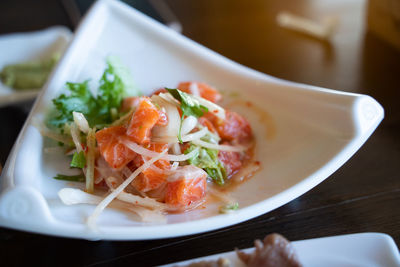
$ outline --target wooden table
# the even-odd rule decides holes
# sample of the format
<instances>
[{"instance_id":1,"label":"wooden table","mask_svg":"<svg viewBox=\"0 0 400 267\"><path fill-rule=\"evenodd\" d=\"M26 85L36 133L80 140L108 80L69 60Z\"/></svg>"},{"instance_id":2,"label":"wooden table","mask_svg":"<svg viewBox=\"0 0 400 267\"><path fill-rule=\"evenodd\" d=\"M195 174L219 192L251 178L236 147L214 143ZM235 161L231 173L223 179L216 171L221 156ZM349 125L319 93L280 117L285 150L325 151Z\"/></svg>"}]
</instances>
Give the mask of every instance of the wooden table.
<instances>
[{"instance_id":1,"label":"wooden table","mask_svg":"<svg viewBox=\"0 0 400 267\"><path fill-rule=\"evenodd\" d=\"M280 208L251 220L229 227L201 234L176 238L146 241L124 242L99 241L94 242L45 236L0 228L0 259L12 265L50 266L61 265L115 265L152 266L230 250L236 247L243 248L252 246L253 240L274 232L281 233L291 240L299 240L327 236L363 232L381 232L390 234L400 246L400 179L399 174L400 152L400 104L400 52L368 32L365 25L366 3L360 0L344 1L289 1L256 0L250 1L228 0L205 0L200 1L170 0L166 1L183 25L183 34L233 60L260 71L283 79L351 92L369 94L384 106L385 118L374 134L356 154L342 167L321 184L304 195ZM0 33L35 30L58 24L74 27L61 2L46 0L34 1L21 0L17 1L0 1ZM341 24L331 42L324 42L278 27L275 20L278 12L287 10L316 20L328 14L338 15ZM3 165L14 141L29 111L31 103L0 108L0 160Z\"/></svg>"}]
</instances>

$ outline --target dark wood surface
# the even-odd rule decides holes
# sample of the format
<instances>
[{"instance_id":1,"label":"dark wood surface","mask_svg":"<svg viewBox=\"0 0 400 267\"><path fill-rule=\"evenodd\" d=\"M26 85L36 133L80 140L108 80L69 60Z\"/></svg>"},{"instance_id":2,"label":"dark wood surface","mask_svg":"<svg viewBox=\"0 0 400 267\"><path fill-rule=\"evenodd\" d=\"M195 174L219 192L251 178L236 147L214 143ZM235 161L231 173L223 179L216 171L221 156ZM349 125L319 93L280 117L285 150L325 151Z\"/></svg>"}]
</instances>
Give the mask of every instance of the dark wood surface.
<instances>
[{"instance_id":1,"label":"dark wood surface","mask_svg":"<svg viewBox=\"0 0 400 267\"><path fill-rule=\"evenodd\" d=\"M299 240L327 236L363 232L380 232L390 234L400 246L400 181L399 177L400 155L400 104L400 52L368 32L365 18L367 11L365 1L317 1L295 0L273 1L205 0L199 1L170 0L166 1L183 25L183 34L233 60L260 71L283 79L351 92L367 94L375 98L385 108L385 118L376 131L360 150L342 167L321 184L297 199L273 211L243 223L211 232L178 238L133 242L89 241L52 237L0 228L0 265L9 266L104 265L152 266L231 250L235 247L243 248L252 246L253 240L274 232L281 233L291 240ZM32 1L26 0L1 0L0 5L0 34L41 29L53 25L66 25L73 30L74 26L61 2L49 0ZM278 27L275 21L276 13L285 9L317 20L328 14L338 15L340 22L338 30L331 42L324 42ZM19 105L0 108L0 161L3 165L15 139L28 113L32 103L24 103Z\"/></svg>"}]
</instances>

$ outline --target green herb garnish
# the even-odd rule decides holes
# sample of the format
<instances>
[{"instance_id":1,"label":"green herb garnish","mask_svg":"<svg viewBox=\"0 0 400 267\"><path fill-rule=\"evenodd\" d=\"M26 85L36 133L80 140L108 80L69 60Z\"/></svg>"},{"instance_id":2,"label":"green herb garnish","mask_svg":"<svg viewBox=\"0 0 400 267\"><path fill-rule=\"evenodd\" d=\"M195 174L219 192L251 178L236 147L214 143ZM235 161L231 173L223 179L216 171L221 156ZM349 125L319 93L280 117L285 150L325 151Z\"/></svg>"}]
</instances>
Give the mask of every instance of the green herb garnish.
<instances>
[{"instance_id":1,"label":"green herb garnish","mask_svg":"<svg viewBox=\"0 0 400 267\"><path fill-rule=\"evenodd\" d=\"M207 173L217 184L222 185L225 183L226 171L223 165L218 158L218 150L199 147L191 143L190 147L183 153L187 154L194 150L198 148L198 152L193 157L188 160L189 163L205 170Z\"/></svg>"},{"instance_id":2,"label":"green herb garnish","mask_svg":"<svg viewBox=\"0 0 400 267\"><path fill-rule=\"evenodd\" d=\"M54 179L67 181L80 182L84 182L85 180L85 178L83 174L79 175L75 175L69 176L70 175L57 174L57 176L53 177Z\"/></svg>"},{"instance_id":3,"label":"green herb garnish","mask_svg":"<svg viewBox=\"0 0 400 267\"><path fill-rule=\"evenodd\" d=\"M74 153L70 164L70 167L79 168L84 168L86 164L86 160L85 155L83 151L82 151L78 153L76 152Z\"/></svg>"},{"instance_id":4,"label":"green herb garnish","mask_svg":"<svg viewBox=\"0 0 400 267\"><path fill-rule=\"evenodd\" d=\"M48 125L53 127L62 128L66 123L74 121L72 113L74 111L82 113L88 121L90 127L95 127L99 129L103 128L114 121L116 117L122 100L126 95L127 90L132 90L132 82L128 78L127 71L113 58L107 59L107 66L99 82L99 87L95 96L91 92L89 88L89 80L79 83L66 82L66 86L70 94L62 94L53 100L54 107L57 111L55 116L51 117L48 121ZM135 93L140 94L137 90Z\"/></svg>"},{"instance_id":5,"label":"green herb garnish","mask_svg":"<svg viewBox=\"0 0 400 267\"><path fill-rule=\"evenodd\" d=\"M237 203L229 204L225 205L220 207L219 212L224 214L233 212L234 211L238 209L239 208L239 204L236 202Z\"/></svg>"},{"instance_id":6,"label":"green herb garnish","mask_svg":"<svg viewBox=\"0 0 400 267\"><path fill-rule=\"evenodd\" d=\"M208 108L200 104L198 100L187 94L177 89L164 88L172 95L172 96L180 102L180 107L182 111L182 115L179 129L178 134L178 139L180 143L183 143L181 136L181 132L182 124L184 117L185 116L192 116L199 117L203 116L204 113L208 112Z\"/></svg>"}]
</instances>

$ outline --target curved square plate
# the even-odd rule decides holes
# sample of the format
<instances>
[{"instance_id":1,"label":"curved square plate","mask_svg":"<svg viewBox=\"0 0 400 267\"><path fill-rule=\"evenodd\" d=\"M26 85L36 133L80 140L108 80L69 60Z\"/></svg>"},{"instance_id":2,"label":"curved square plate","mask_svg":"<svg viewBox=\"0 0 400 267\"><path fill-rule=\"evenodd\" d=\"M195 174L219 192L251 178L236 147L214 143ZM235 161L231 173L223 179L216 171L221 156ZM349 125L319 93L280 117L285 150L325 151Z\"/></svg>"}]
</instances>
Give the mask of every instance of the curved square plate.
<instances>
[{"instance_id":1,"label":"curved square plate","mask_svg":"<svg viewBox=\"0 0 400 267\"><path fill-rule=\"evenodd\" d=\"M2 174L0 204L0 225L13 228L54 235L79 238L124 240L164 238L197 233L212 230L241 222L272 210L290 201L306 192L328 177L354 154L372 133L383 118L383 109L375 100L367 96L341 92L280 80L239 65L211 51L158 23L120 2L103 0L96 3L80 25L72 42L56 68L45 89L39 96L15 145ZM185 80L205 81L230 94L239 94L252 103L252 109L240 104L234 106L251 121L257 141L256 158L261 161L262 169L254 177L237 188L231 195L239 201L241 209L231 214L218 214L218 205L211 204L207 207L182 214L168 215L168 222L164 224L141 223L130 220L128 215L107 209L98 220L99 231L91 231L85 224L85 220L95 207L86 205L64 206L58 198L57 191L69 184L50 178L68 165L63 159L43 154L43 139L37 129L32 126L32 117L44 117L52 99L59 94L66 81L82 81L88 77L99 77L105 67L104 59L108 54L118 55L131 70L138 86L148 92L161 86L174 87L179 82Z\"/></svg>"}]
</instances>

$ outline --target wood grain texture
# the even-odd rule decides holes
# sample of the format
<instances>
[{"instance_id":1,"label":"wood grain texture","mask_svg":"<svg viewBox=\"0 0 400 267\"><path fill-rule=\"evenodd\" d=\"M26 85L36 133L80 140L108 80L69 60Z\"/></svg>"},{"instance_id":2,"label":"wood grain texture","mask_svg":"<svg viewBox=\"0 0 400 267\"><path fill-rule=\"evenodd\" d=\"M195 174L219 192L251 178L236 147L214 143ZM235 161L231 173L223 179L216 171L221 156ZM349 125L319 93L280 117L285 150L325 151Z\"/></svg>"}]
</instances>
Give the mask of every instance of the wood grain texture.
<instances>
[{"instance_id":1,"label":"wood grain texture","mask_svg":"<svg viewBox=\"0 0 400 267\"><path fill-rule=\"evenodd\" d=\"M400 151L400 110L398 102L400 98L400 52L365 30L365 1L357 0L348 1L266 0L243 1L235 0L205 0L199 1L177 0L166 1L183 25L183 34L219 53L240 63L268 74L293 81L346 91L371 95L382 104L385 110L385 118L374 134L356 154L342 167L321 184L302 196L278 209L243 223L206 233L184 237L149 241L119 242L102 241L94 242L45 236L0 228L0 257L12 266L31 265L45 266L54 264L74 266L123 266L127 265L142 266L152 266L231 250L235 247L243 248L252 246L253 240L274 232L279 232L291 240L296 240L360 232L381 232L390 234L400 246L400 180L399 173ZM0 33L38 29L56 24L69 25L69 21L59 2L42 0L38 1L0 1ZM340 22L338 31L331 42L324 42L278 27L275 21L276 13L285 10L317 20L328 14L338 15ZM0 158L2 165L27 114L28 105L0 108L0 123L8 126L2 128L0 142ZM20 6L34 10L34 15L25 10L20 12Z\"/></svg>"}]
</instances>

